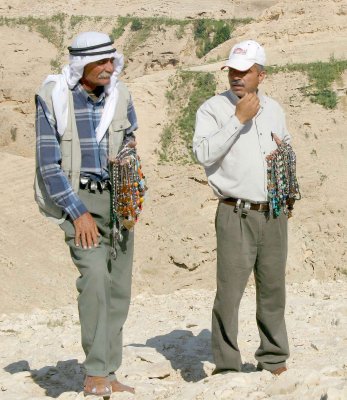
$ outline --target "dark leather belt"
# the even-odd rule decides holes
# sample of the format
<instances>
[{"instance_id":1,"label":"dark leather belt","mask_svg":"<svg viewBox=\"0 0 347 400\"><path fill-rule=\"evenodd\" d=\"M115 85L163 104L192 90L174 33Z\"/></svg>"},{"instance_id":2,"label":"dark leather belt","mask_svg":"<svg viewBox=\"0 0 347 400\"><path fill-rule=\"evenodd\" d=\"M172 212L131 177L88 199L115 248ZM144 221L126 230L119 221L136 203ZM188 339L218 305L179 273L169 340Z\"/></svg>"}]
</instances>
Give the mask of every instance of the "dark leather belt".
<instances>
[{"instance_id":1,"label":"dark leather belt","mask_svg":"<svg viewBox=\"0 0 347 400\"><path fill-rule=\"evenodd\" d=\"M242 201L238 202L239 199L233 198L227 198L225 199L221 199L221 203L222 202L231 206L237 207L240 208L244 208L247 203L250 204L250 210L253 210L261 212L265 212L269 211L269 204L268 202L260 203L255 203L249 202L245 200L240 200Z\"/></svg>"},{"instance_id":2,"label":"dark leather belt","mask_svg":"<svg viewBox=\"0 0 347 400\"><path fill-rule=\"evenodd\" d=\"M81 177L80 182L80 186L79 184L80 189L85 190L87 189L94 192L97 190L101 192L104 190L110 190L111 188L111 184L110 180L98 181L93 180Z\"/></svg>"}]
</instances>

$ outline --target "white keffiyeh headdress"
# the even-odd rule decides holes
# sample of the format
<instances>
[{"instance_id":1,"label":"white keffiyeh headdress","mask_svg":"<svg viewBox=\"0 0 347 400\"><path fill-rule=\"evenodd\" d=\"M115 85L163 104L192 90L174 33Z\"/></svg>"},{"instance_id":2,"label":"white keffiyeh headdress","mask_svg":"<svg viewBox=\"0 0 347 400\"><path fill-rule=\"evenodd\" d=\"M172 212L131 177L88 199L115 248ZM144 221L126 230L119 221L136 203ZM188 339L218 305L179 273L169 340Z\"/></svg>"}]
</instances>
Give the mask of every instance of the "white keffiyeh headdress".
<instances>
[{"instance_id":1,"label":"white keffiyeh headdress","mask_svg":"<svg viewBox=\"0 0 347 400\"><path fill-rule=\"evenodd\" d=\"M113 42L107 34L96 32L85 32L78 35L74 40L69 50L70 54L69 59L69 64L64 66L61 74L55 75L49 75L42 85L52 82L56 83L52 92L52 101L57 123L57 128L58 132L62 137L67 126L68 116L68 90L76 86L83 74L84 68L87 64L107 58L114 58L114 70L109 84L105 86L106 101L100 121L99 125L96 129L96 138L98 143L101 141L113 118L118 98L119 91L117 87L118 83L118 76L122 70L124 65L124 58L122 54L118 53L114 47L112 47Z\"/></svg>"}]
</instances>

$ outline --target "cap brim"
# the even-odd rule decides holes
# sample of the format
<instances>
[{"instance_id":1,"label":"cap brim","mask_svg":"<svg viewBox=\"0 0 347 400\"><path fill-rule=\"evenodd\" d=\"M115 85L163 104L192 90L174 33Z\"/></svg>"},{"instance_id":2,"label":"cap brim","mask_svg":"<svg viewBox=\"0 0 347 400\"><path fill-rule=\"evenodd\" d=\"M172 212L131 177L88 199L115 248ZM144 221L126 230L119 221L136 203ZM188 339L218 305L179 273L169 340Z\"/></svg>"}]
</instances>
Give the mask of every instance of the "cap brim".
<instances>
[{"instance_id":1,"label":"cap brim","mask_svg":"<svg viewBox=\"0 0 347 400\"><path fill-rule=\"evenodd\" d=\"M221 69L228 68L226 67L231 68L240 71L246 71L250 69L255 63L256 62L251 61L239 60L228 60Z\"/></svg>"}]
</instances>

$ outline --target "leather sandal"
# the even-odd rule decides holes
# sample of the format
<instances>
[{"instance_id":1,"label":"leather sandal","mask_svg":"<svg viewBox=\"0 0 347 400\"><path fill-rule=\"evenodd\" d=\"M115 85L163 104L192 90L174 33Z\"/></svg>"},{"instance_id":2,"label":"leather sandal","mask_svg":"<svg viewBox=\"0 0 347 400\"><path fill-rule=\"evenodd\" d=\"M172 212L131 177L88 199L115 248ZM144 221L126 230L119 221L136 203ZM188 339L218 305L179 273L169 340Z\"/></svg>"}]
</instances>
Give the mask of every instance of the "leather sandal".
<instances>
[{"instance_id":1,"label":"leather sandal","mask_svg":"<svg viewBox=\"0 0 347 400\"><path fill-rule=\"evenodd\" d=\"M89 376L87 375L84 382L84 394L85 396L90 395L98 396L107 397L111 396L112 390L111 384L108 378L109 377Z\"/></svg>"},{"instance_id":2,"label":"leather sandal","mask_svg":"<svg viewBox=\"0 0 347 400\"><path fill-rule=\"evenodd\" d=\"M284 372L288 370L287 369L286 367L280 367L270 372L273 373L271 374L278 376Z\"/></svg>"},{"instance_id":3,"label":"leather sandal","mask_svg":"<svg viewBox=\"0 0 347 400\"><path fill-rule=\"evenodd\" d=\"M115 379L111 381L112 392L128 392L134 394L135 394L135 390L134 388L127 385L125 385L119 382L119 381Z\"/></svg>"}]
</instances>

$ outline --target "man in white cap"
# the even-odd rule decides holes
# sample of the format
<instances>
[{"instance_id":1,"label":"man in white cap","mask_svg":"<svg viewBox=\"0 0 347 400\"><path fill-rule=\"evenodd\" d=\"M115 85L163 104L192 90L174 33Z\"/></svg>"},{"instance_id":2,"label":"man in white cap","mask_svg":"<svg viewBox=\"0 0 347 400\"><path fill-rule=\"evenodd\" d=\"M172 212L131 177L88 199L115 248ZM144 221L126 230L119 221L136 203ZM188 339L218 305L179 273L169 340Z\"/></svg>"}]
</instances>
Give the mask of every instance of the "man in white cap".
<instances>
[{"instance_id":1,"label":"man in white cap","mask_svg":"<svg viewBox=\"0 0 347 400\"><path fill-rule=\"evenodd\" d=\"M257 308L256 319L260 337L260 344L255 354L258 370L265 369L277 375L286 370L286 359L290 356L284 316L285 304L285 269L287 253L287 216L283 213L278 216L270 215L267 188L267 158L282 141L286 142L290 139L286 126L284 112L276 101L258 92L258 85L264 80L266 59L263 47L253 40L248 40L237 44L232 48L229 58L222 69L227 67L230 89L207 100L197 111L193 150L198 160L205 168L209 184L219 199L215 222L217 241L217 289L212 316L212 349L216 367L214 373L241 370L241 357L237 342L239 305L250 274L254 269Z\"/></svg>"},{"instance_id":2,"label":"man in white cap","mask_svg":"<svg viewBox=\"0 0 347 400\"><path fill-rule=\"evenodd\" d=\"M111 240L112 221L110 217L112 188L109 171L109 160L116 156L120 147L126 143L135 145L133 132L137 129L137 120L131 96L125 85L117 79L124 65L123 56L112 46L113 42L107 34L96 32L83 32L76 37L69 48L70 60L59 75L49 75L36 96L36 128L37 134L35 196L42 213L59 224L65 233L65 240L69 246L72 259L81 274L77 280L79 314L81 326L82 345L86 356L84 364L85 371L84 394L110 396L112 392L125 391L134 392L133 388L122 384L116 379L115 372L121 364L122 352L122 328L127 316L130 300L134 237L133 232L125 230L116 242Z\"/></svg>"}]
</instances>

